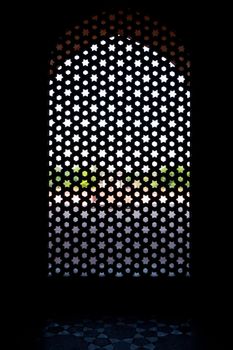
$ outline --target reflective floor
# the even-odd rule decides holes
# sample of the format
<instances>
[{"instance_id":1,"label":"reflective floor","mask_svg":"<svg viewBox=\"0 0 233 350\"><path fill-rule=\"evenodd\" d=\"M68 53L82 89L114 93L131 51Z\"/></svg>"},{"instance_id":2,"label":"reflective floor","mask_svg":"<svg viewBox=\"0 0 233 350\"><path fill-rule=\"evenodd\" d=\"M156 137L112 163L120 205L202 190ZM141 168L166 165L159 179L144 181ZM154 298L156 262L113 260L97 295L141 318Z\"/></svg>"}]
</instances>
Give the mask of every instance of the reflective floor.
<instances>
[{"instance_id":1,"label":"reflective floor","mask_svg":"<svg viewBox=\"0 0 233 350\"><path fill-rule=\"evenodd\" d=\"M191 329L191 323L187 321L176 323L159 322L154 319L146 320L138 320L131 318L105 318L100 320L96 319L91 319L78 320L70 322L62 322L48 321L40 337L37 341L37 348L40 350L93 350L97 349L116 350L158 349L159 350L189 350L196 349L194 336Z\"/></svg>"}]
</instances>

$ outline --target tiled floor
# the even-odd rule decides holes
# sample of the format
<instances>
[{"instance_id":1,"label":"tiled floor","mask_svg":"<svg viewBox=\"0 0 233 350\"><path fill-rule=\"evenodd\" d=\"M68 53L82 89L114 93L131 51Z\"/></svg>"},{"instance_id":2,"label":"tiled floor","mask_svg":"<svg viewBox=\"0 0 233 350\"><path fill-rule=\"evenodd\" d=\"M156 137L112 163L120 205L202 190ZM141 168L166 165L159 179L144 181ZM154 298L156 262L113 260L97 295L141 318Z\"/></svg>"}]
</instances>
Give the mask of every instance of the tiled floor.
<instances>
[{"instance_id":1,"label":"tiled floor","mask_svg":"<svg viewBox=\"0 0 233 350\"><path fill-rule=\"evenodd\" d=\"M90 320L86 319L81 321L71 322L49 322L44 329L41 337L38 341L38 350L93 350L97 349L116 350L137 350L141 349L150 350L154 349L161 350L194 350L194 338L191 331L191 326L189 322L177 323L170 324L159 322L153 319L148 320L122 319L112 319L106 318L102 320Z\"/></svg>"}]
</instances>

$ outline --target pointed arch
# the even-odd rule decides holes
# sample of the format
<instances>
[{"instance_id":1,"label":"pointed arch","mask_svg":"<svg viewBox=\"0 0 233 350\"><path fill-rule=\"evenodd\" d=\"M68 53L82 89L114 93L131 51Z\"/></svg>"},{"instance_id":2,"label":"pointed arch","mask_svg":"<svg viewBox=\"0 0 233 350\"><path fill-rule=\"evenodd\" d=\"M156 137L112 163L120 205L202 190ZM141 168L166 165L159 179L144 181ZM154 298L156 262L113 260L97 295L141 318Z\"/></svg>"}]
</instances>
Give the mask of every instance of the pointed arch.
<instances>
[{"instance_id":1,"label":"pointed arch","mask_svg":"<svg viewBox=\"0 0 233 350\"><path fill-rule=\"evenodd\" d=\"M49 96L49 256L48 276L126 276L190 276L190 62L186 51L174 32L149 17L140 14L121 11L115 14L104 13L86 20L66 33L59 41L50 61Z\"/></svg>"}]
</instances>

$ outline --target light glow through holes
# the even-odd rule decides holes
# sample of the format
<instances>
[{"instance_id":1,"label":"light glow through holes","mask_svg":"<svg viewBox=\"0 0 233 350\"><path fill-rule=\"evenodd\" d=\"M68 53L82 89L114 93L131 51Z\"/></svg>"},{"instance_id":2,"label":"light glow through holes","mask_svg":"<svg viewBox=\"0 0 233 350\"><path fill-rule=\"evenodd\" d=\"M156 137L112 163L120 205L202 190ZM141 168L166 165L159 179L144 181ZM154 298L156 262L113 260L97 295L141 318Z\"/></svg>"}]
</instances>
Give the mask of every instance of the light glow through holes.
<instances>
[{"instance_id":1,"label":"light glow through holes","mask_svg":"<svg viewBox=\"0 0 233 350\"><path fill-rule=\"evenodd\" d=\"M189 226L190 210L189 206L190 178L190 140L188 132L190 128L190 94L184 77L169 60L148 47L129 38L113 36L91 44L72 58L66 59L49 81L49 215L48 276L55 276L113 276L120 277L128 275L137 277L147 275L154 277L161 276L188 276L190 272L190 233Z\"/></svg>"}]
</instances>

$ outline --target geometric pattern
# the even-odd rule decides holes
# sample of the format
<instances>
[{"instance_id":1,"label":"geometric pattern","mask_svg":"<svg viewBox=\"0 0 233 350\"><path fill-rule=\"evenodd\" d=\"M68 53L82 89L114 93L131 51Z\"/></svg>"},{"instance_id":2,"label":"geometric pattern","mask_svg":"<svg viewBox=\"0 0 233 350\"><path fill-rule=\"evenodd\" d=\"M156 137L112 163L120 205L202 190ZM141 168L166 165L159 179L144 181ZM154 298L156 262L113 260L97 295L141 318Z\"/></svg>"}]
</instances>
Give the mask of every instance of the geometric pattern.
<instances>
[{"instance_id":1,"label":"geometric pattern","mask_svg":"<svg viewBox=\"0 0 233 350\"><path fill-rule=\"evenodd\" d=\"M190 322L186 322L170 324L157 321L153 319L149 320L121 319L120 318L114 319L106 318L102 320L90 320L86 319L82 321L76 321L68 323L56 322L49 322L43 331L40 343L41 345L40 349L50 349L63 348L67 350L72 349L78 349L93 350L97 349L116 350L125 350L130 349L134 350L141 349L170 349L171 344L178 346L171 349L191 349L190 345L193 344L193 339Z\"/></svg>"},{"instance_id":2,"label":"geometric pattern","mask_svg":"<svg viewBox=\"0 0 233 350\"><path fill-rule=\"evenodd\" d=\"M116 16L104 13L67 32L65 37L56 45L57 50L50 62L49 95L49 114L48 157L49 161L48 276L112 276L116 277L131 276L137 277L144 276L190 276L190 88L190 65L185 48L180 43L175 34L148 17L143 17L138 13L132 15L121 12ZM132 35L132 23L137 23ZM100 27L100 36L94 34Z\"/></svg>"}]
</instances>

